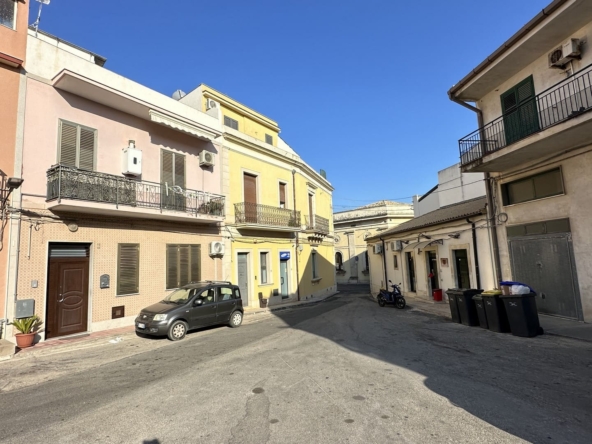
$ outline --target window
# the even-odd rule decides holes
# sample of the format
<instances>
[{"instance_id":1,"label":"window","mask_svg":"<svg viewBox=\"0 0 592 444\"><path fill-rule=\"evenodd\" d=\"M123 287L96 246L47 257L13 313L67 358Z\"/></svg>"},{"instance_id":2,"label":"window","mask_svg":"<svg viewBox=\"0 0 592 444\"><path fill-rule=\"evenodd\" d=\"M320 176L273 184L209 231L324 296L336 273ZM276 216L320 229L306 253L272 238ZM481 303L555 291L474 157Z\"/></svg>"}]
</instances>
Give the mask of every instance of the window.
<instances>
[{"instance_id":1,"label":"window","mask_svg":"<svg viewBox=\"0 0 592 444\"><path fill-rule=\"evenodd\" d=\"M181 211L185 210L186 202L186 197L181 191L185 189L186 178L185 177L185 155L165 150L161 150L161 201L163 208L173 209Z\"/></svg>"},{"instance_id":2,"label":"window","mask_svg":"<svg viewBox=\"0 0 592 444\"><path fill-rule=\"evenodd\" d=\"M118 244L118 258L117 281L117 295L126 295L139 293L139 244Z\"/></svg>"},{"instance_id":3,"label":"window","mask_svg":"<svg viewBox=\"0 0 592 444\"><path fill-rule=\"evenodd\" d=\"M13 29L15 28L16 8L16 0L0 0L0 24Z\"/></svg>"},{"instance_id":4,"label":"window","mask_svg":"<svg viewBox=\"0 0 592 444\"><path fill-rule=\"evenodd\" d=\"M398 264L398 255L395 254L393 257L393 262L395 271L396 269L397 271L399 267Z\"/></svg>"},{"instance_id":5,"label":"window","mask_svg":"<svg viewBox=\"0 0 592 444\"><path fill-rule=\"evenodd\" d=\"M273 144L273 137L271 135L267 134L265 134L265 141L266 143L274 145Z\"/></svg>"},{"instance_id":6,"label":"window","mask_svg":"<svg viewBox=\"0 0 592 444\"><path fill-rule=\"evenodd\" d=\"M280 208L285 208L286 206L286 183L280 183L279 186L279 204Z\"/></svg>"},{"instance_id":7,"label":"window","mask_svg":"<svg viewBox=\"0 0 592 444\"><path fill-rule=\"evenodd\" d=\"M532 75L513 87L500 96L502 108L506 144L509 145L539 130L539 117L535 95L534 85Z\"/></svg>"},{"instance_id":8,"label":"window","mask_svg":"<svg viewBox=\"0 0 592 444\"><path fill-rule=\"evenodd\" d=\"M268 259L269 253L267 252L261 252L260 255L260 280L261 284L267 284L268 282L268 267L269 269Z\"/></svg>"},{"instance_id":9,"label":"window","mask_svg":"<svg viewBox=\"0 0 592 444\"><path fill-rule=\"evenodd\" d=\"M343 257L341 252L336 252L335 255L335 261L336 269L338 270L342 270L343 264Z\"/></svg>"},{"instance_id":10,"label":"window","mask_svg":"<svg viewBox=\"0 0 592 444\"><path fill-rule=\"evenodd\" d=\"M179 288L191 282L198 282L201 278L201 245L184 245L168 244L166 248L166 288L169 289Z\"/></svg>"},{"instance_id":11,"label":"window","mask_svg":"<svg viewBox=\"0 0 592 444\"><path fill-rule=\"evenodd\" d=\"M211 304L216 302L215 297L215 291L214 287L209 289L205 290L198 296L203 299L203 305Z\"/></svg>"},{"instance_id":12,"label":"window","mask_svg":"<svg viewBox=\"0 0 592 444\"><path fill-rule=\"evenodd\" d=\"M552 170L548 171L522 179L501 185L502 193L503 205L510 205L539 199L564 194L563 182L560 167Z\"/></svg>"},{"instance_id":13,"label":"window","mask_svg":"<svg viewBox=\"0 0 592 444\"><path fill-rule=\"evenodd\" d=\"M69 166L85 170L93 171L95 166L95 155L97 140L97 131L93 129L76 124L60 121L59 136L59 164Z\"/></svg>"},{"instance_id":14,"label":"window","mask_svg":"<svg viewBox=\"0 0 592 444\"><path fill-rule=\"evenodd\" d=\"M224 116L224 125L234 129L237 130L239 129L238 125L238 121L227 116Z\"/></svg>"},{"instance_id":15,"label":"window","mask_svg":"<svg viewBox=\"0 0 592 444\"><path fill-rule=\"evenodd\" d=\"M228 287L219 287L218 292L219 290L218 297L218 302L226 301L234 299L233 290L232 288Z\"/></svg>"},{"instance_id":16,"label":"window","mask_svg":"<svg viewBox=\"0 0 592 444\"><path fill-rule=\"evenodd\" d=\"M316 251L313 251L311 255L312 271L312 277L313 279L317 279L319 277L318 274L317 255Z\"/></svg>"}]
</instances>

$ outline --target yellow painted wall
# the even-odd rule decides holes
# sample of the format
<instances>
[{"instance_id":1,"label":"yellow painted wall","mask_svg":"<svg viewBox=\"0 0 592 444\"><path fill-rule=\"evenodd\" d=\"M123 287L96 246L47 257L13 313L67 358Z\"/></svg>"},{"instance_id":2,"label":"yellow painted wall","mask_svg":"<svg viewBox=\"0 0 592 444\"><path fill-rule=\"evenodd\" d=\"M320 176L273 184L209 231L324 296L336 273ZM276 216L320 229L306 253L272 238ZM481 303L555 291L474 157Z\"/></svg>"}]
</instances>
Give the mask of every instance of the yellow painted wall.
<instances>
[{"instance_id":1,"label":"yellow painted wall","mask_svg":"<svg viewBox=\"0 0 592 444\"><path fill-rule=\"evenodd\" d=\"M303 249L299 256L300 288L300 292L301 300L310 299L313 294L323 290L327 290L335 284L334 251L334 245L328 243L314 247L317 253L317 264L318 274L322 279L316 283L313 279L312 272L312 264L311 255L313 247L310 245L303 245Z\"/></svg>"}]
</instances>

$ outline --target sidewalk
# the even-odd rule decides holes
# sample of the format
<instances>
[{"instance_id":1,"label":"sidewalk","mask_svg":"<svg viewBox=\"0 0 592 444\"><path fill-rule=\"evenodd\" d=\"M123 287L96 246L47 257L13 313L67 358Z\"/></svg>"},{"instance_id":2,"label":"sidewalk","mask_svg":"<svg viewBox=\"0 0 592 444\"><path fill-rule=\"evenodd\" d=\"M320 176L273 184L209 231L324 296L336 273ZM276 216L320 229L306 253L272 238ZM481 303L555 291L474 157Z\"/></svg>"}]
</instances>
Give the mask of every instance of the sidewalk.
<instances>
[{"instance_id":1,"label":"sidewalk","mask_svg":"<svg viewBox=\"0 0 592 444\"><path fill-rule=\"evenodd\" d=\"M546 334L565 337L580 340L592 342L592 324L551 316L540 314L539 317L540 324ZM419 299L411 298L407 298L408 305L411 309L429 313L449 319L451 319L450 309L447 302L440 302L426 301Z\"/></svg>"},{"instance_id":2,"label":"sidewalk","mask_svg":"<svg viewBox=\"0 0 592 444\"><path fill-rule=\"evenodd\" d=\"M53 354L63 353L75 350L87 349L107 344L111 341L114 343L123 342L136 337L135 328L132 324L131 326L89 333L84 333L76 336L39 342L32 347L24 349L17 349L11 360L43 356ZM268 314L276 311L308 306L319 303L339 293L340 292L317 298L310 298L307 300L279 305L265 308L245 308L244 313L246 322L256 315Z\"/></svg>"}]
</instances>

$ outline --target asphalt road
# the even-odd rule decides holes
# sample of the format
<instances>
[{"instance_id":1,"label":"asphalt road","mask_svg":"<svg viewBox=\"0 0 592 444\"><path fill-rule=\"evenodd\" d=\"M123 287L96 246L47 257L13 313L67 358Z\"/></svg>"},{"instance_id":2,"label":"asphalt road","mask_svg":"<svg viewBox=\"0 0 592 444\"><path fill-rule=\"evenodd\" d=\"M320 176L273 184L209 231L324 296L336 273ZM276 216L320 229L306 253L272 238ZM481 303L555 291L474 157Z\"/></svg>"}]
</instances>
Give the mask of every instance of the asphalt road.
<instances>
[{"instance_id":1,"label":"asphalt road","mask_svg":"<svg viewBox=\"0 0 592 444\"><path fill-rule=\"evenodd\" d=\"M179 343L137 338L123 343L0 365L0 433L0 442L13 443L308 443L506 443L525 442L548 443L588 443L592 442L592 351L589 343L551 336L523 339L467 327L410 309L380 308L366 296L345 293L315 306L277 312L235 329L224 327L195 332ZM19 378L19 368L23 379L37 377L34 384L10 390L9 378Z\"/></svg>"}]
</instances>

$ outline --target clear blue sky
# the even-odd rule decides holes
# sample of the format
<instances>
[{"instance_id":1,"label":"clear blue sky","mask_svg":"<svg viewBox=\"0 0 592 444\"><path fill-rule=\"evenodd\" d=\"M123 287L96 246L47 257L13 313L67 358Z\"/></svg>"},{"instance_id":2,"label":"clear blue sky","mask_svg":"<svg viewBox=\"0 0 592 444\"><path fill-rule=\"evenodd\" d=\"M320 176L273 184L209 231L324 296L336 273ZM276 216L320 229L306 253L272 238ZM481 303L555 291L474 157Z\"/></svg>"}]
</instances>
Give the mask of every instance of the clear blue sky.
<instances>
[{"instance_id":1,"label":"clear blue sky","mask_svg":"<svg viewBox=\"0 0 592 444\"><path fill-rule=\"evenodd\" d=\"M400 199L428 191L437 181L437 171L458 162L458 139L477 128L474 113L448 100L446 91L542 9L551 0L221 0L180 0L173 2L145 0L103 1L53 0L44 8L40 28L107 58L107 68L170 96L177 88L187 92L203 82L279 122L283 137L315 170L325 169L334 189L334 210L338 211L383 199ZM32 0L31 23L36 18L38 4Z\"/></svg>"}]
</instances>

